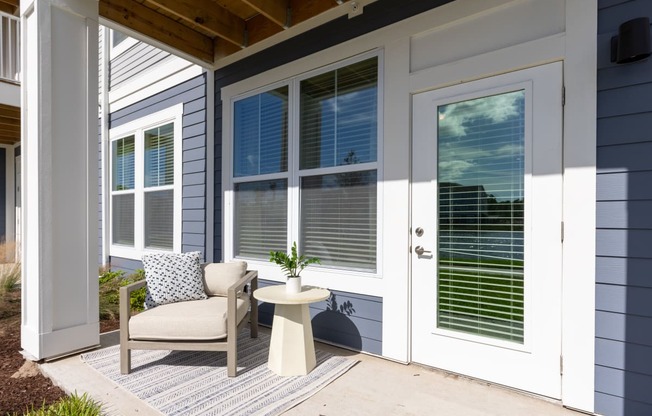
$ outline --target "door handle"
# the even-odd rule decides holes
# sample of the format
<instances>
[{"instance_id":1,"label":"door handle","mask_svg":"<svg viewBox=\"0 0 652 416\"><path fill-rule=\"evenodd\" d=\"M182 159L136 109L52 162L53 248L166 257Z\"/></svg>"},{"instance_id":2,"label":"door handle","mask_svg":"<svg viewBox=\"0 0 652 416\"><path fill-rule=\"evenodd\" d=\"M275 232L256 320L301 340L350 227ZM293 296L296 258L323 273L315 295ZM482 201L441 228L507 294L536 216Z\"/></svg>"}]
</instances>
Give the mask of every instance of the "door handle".
<instances>
[{"instance_id":1,"label":"door handle","mask_svg":"<svg viewBox=\"0 0 652 416\"><path fill-rule=\"evenodd\" d=\"M424 254L425 253L431 253L431 251L427 250L426 250L421 246L419 245L415 247L415 253L420 256Z\"/></svg>"}]
</instances>

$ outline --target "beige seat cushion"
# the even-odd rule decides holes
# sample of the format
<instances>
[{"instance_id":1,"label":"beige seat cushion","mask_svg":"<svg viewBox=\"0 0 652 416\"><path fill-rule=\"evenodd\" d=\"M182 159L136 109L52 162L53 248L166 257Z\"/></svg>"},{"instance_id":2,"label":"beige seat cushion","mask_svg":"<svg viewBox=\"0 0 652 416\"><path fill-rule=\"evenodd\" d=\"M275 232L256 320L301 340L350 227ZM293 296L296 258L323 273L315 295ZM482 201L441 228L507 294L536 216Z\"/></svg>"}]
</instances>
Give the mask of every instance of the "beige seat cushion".
<instances>
[{"instance_id":1,"label":"beige seat cushion","mask_svg":"<svg viewBox=\"0 0 652 416\"><path fill-rule=\"evenodd\" d=\"M215 340L227 338L227 297L215 296L204 300L185 301L162 305L144 311L130 318L129 323L129 333L131 339L146 340L172 340L177 341L182 340L186 341L193 340ZM246 295L237 300L237 320L239 324L249 309L249 300Z\"/></svg>"},{"instance_id":2,"label":"beige seat cushion","mask_svg":"<svg viewBox=\"0 0 652 416\"><path fill-rule=\"evenodd\" d=\"M226 296L228 288L234 284L245 275L247 267L247 263L243 261L233 261L235 262L221 263L213 263L203 264L202 268L204 279L204 288L206 293L210 296L217 295Z\"/></svg>"}]
</instances>

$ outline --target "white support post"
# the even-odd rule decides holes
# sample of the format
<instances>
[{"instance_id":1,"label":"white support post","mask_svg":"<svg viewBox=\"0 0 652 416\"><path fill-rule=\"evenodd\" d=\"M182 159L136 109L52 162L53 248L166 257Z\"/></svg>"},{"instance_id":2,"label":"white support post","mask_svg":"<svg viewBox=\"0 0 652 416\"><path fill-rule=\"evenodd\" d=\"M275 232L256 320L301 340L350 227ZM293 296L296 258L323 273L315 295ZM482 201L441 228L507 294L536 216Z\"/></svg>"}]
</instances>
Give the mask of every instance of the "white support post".
<instances>
[{"instance_id":1,"label":"white support post","mask_svg":"<svg viewBox=\"0 0 652 416\"><path fill-rule=\"evenodd\" d=\"M22 280L22 347L27 357L39 360L65 354L99 344L98 293L98 170L97 109L98 79L98 0L22 0L21 4L23 73L22 90L22 205L23 209Z\"/></svg>"}]
</instances>

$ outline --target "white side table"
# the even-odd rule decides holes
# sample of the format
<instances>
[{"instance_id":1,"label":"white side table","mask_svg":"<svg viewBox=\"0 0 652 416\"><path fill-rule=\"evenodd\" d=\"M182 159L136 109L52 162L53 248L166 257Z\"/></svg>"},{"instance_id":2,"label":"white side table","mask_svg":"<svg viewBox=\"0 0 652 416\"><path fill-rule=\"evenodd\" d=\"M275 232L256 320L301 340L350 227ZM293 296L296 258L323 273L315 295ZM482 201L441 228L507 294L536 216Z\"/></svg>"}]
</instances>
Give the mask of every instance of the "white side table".
<instances>
[{"instance_id":1,"label":"white side table","mask_svg":"<svg viewBox=\"0 0 652 416\"><path fill-rule=\"evenodd\" d=\"M307 375L316 365L316 360L312 328L309 311L309 304L325 300L330 296L330 290L305 286L299 294L287 294L284 284L257 289L253 294L255 298L261 301L275 304L268 362L268 368L281 376Z\"/></svg>"}]
</instances>

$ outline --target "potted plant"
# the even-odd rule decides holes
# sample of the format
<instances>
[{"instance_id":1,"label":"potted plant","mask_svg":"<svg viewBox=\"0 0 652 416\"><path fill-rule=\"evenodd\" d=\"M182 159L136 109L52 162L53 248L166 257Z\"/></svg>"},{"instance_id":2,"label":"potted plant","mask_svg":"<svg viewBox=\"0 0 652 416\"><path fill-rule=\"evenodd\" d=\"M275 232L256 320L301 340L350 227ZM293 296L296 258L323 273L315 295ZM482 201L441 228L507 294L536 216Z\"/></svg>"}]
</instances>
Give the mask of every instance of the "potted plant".
<instances>
[{"instance_id":1,"label":"potted plant","mask_svg":"<svg viewBox=\"0 0 652 416\"><path fill-rule=\"evenodd\" d=\"M287 279L286 286L286 292L288 293L295 294L301 292L301 279L300 274L309 264L320 264L320 260L314 257L309 258L304 255L298 255L298 251L296 242L294 242L289 255L287 253L280 251L270 251L270 261L280 266Z\"/></svg>"}]
</instances>

